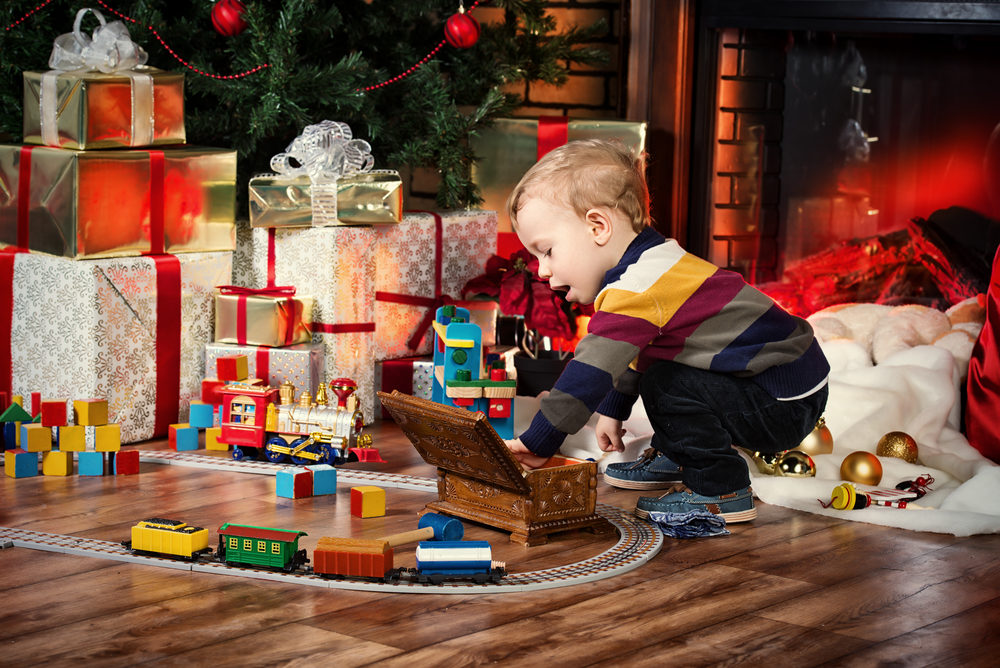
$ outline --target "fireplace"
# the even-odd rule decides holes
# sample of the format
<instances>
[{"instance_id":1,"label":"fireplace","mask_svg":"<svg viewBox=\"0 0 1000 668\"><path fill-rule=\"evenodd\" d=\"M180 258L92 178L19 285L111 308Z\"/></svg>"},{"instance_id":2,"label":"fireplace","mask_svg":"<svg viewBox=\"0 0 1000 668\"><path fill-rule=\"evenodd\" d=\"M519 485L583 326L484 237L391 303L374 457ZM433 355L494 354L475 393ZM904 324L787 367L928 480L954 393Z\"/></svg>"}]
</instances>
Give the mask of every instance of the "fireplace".
<instances>
[{"instance_id":1,"label":"fireplace","mask_svg":"<svg viewBox=\"0 0 1000 668\"><path fill-rule=\"evenodd\" d=\"M761 285L779 282L817 256L858 240L848 254L871 252L872 244L909 244L908 236L917 235L919 244L947 245L950 232L960 238L994 238L993 219L1000 219L1000 2L777 1L705 0L651 3L646 17L633 17L633 54L641 64L646 57L651 75L648 103L654 164L651 177L655 213L665 231L681 239L688 249ZM636 55L642 40L642 19L650 24L648 56ZM912 259L913 250L889 248ZM952 249L944 248L945 260L956 260ZM930 226L914 226L913 219L930 220ZM972 230L948 230L959 225Z\"/></svg>"}]
</instances>

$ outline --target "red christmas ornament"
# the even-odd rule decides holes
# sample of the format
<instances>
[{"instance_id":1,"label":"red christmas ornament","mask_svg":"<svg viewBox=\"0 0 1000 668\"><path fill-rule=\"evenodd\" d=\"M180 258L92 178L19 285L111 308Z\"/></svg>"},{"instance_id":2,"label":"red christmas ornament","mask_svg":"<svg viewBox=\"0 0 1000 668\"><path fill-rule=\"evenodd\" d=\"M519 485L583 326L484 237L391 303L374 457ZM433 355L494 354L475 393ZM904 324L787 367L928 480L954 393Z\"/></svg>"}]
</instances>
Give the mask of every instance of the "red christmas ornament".
<instances>
[{"instance_id":1,"label":"red christmas ornament","mask_svg":"<svg viewBox=\"0 0 1000 668\"><path fill-rule=\"evenodd\" d=\"M447 19L444 32L445 39L452 47L463 49L469 48L475 44L479 37L480 31L480 27L478 23L472 16L465 12L464 8L461 4L458 12Z\"/></svg>"},{"instance_id":2,"label":"red christmas ornament","mask_svg":"<svg viewBox=\"0 0 1000 668\"><path fill-rule=\"evenodd\" d=\"M211 18L214 29L221 35L229 37L237 35L246 28L247 24L243 17L245 6L240 0L219 0L214 5L211 12Z\"/></svg>"}]
</instances>

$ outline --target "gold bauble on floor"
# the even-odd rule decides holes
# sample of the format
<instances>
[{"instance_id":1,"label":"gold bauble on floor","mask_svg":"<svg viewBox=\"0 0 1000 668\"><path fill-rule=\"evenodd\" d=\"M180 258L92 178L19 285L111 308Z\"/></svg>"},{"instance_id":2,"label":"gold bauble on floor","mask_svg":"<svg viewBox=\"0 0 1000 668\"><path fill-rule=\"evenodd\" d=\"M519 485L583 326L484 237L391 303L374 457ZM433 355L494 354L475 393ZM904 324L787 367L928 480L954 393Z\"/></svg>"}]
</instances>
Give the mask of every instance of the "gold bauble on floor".
<instances>
[{"instance_id":1,"label":"gold bauble on floor","mask_svg":"<svg viewBox=\"0 0 1000 668\"><path fill-rule=\"evenodd\" d=\"M841 464L840 473L841 479L852 482L874 486L879 484L883 473L882 466L876 455L866 451L855 451L848 455Z\"/></svg>"},{"instance_id":2,"label":"gold bauble on floor","mask_svg":"<svg viewBox=\"0 0 1000 668\"><path fill-rule=\"evenodd\" d=\"M790 450L779 455L775 468L775 475L786 477L815 477L816 473L816 467L811 457L807 453L797 450Z\"/></svg>"},{"instance_id":3,"label":"gold bauble on floor","mask_svg":"<svg viewBox=\"0 0 1000 668\"><path fill-rule=\"evenodd\" d=\"M834 445L833 437L828 427L826 425L825 420L822 416L818 421L815 427L802 441L794 450L800 451L812 456L832 453Z\"/></svg>"},{"instance_id":4,"label":"gold bauble on floor","mask_svg":"<svg viewBox=\"0 0 1000 668\"><path fill-rule=\"evenodd\" d=\"M918 447L916 442L911 436L904 432L900 431L892 431L882 436L877 445L876 454L882 457L896 457L904 460L910 463L916 463L918 458Z\"/></svg>"}]
</instances>

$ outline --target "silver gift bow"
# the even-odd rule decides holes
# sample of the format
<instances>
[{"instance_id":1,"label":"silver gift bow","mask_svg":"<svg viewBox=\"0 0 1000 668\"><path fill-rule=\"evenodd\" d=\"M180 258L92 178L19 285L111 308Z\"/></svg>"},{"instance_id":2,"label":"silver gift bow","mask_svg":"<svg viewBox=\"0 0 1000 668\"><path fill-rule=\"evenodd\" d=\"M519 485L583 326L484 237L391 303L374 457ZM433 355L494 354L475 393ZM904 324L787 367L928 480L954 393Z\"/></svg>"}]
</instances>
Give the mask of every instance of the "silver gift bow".
<instances>
[{"instance_id":1,"label":"silver gift bow","mask_svg":"<svg viewBox=\"0 0 1000 668\"><path fill-rule=\"evenodd\" d=\"M107 22L98 9L84 8L77 12L72 32L61 35L55 39L49 62L51 70L42 75L40 94L40 120L43 143L50 146L59 146L57 115L59 103L57 96L57 79L60 74L73 71L99 71L105 73L119 73L131 79L131 146L152 145L154 131L152 78L148 73L135 71L146 63L147 53L131 40L127 27L120 21ZM87 12L92 12L100 24L89 37L81 32L81 23Z\"/></svg>"},{"instance_id":2,"label":"silver gift bow","mask_svg":"<svg viewBox=\"0 0 1000 668\"><path fill-rule=\"evenodd\" d=\"M270 165L275 172L288 176L308 175L313 184L333 184L341 176L370 171L374 164L374 158L371 154L371 145L366 141L353 138L352 131L346 123L325 120L320 123L308 126L291 142L283 153L277 154L271 158Z\"/></svg>"}]
</instances>

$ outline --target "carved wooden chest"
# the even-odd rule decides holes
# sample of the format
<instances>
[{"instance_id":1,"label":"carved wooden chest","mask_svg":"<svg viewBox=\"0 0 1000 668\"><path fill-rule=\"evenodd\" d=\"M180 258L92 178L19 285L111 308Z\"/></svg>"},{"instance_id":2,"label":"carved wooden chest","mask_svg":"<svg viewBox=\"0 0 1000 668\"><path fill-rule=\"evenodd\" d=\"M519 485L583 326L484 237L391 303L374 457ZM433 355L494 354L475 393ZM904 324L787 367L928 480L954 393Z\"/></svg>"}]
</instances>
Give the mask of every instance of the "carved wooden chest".
<instances>
[{"instance_id":1,"label":"carved wooden chest","mask_svg":"<svg viewBox=\"0 0 1000 668\"><path fill-rule=\"evenodd\" d=\"M515 458L483 414L440 404L395 391L391 394L377 393L382 403L425 461L437 467L439 500L428 504L426 509L471 520L510 532L512 541L528 545L545 543L549 534L570 529L587 528L603 531L612 529L606 520L595 514L597 464L593 462L552 457L547 467L526 471Z\"/></svg>"}]
</instances>

